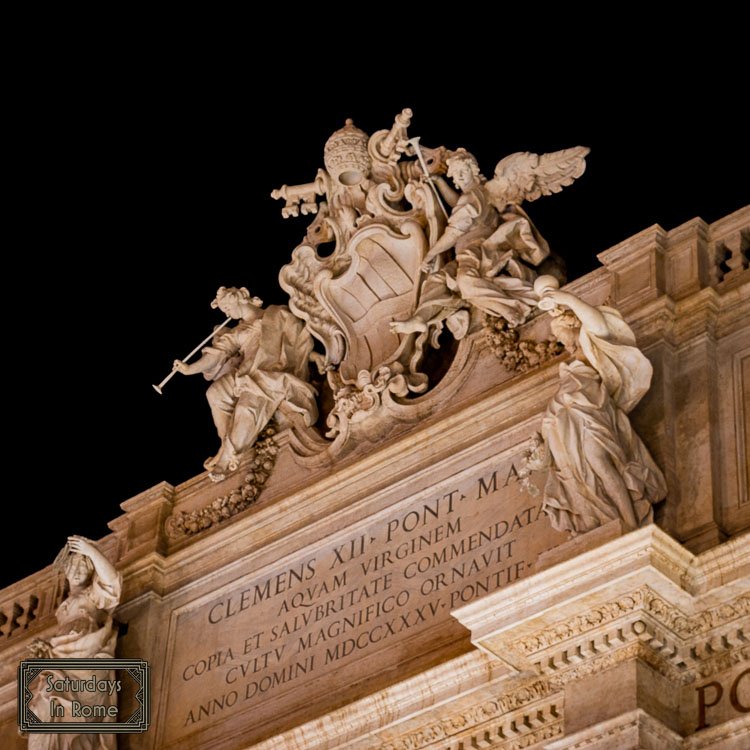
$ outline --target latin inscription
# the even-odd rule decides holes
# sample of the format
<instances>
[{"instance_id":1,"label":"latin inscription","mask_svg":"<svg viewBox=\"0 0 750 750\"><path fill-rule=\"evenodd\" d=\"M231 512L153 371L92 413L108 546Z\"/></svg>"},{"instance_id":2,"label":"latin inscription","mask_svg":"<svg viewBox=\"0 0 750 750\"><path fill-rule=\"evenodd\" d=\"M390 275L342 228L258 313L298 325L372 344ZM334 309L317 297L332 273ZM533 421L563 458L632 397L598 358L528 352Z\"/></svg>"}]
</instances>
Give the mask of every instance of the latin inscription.
<instances>
[{"instance_id":1,"label":"latin inscription","mask_svg":"<svg viewBox=\"0 0 750 750\"><path fill-rule=\"evenodd\" d=\"M468 480L461 486L444 488L423 501L401 503L398 509L346 537L264 577L229 592L190 614L190 632L199 634L197 643L207 644L203 650L180 642L182 623L178 624L170 696L181 709L180 725L183 732L192 731L233 710L259 706L308 680L341 670L363 657L421 634L438 625L455 639L465 632L448 614L454 609L512 583L532 571L537 555L559 540L542 513L540 504L518 490L516 468L511 464Z\"/></svg>"},{"instance_id":2,"label":"latin inscription","mask_svg":"<svg viewBox=\"0 0 750 750\"><path fill-rule=\"evenodd\" d=\"M718 722L716 716L723 709L731 714L742 714L750 712L750 669L745 669L736 675L726 689L722 682L715 680L710 681L695 688L698 706L697 726L694 731L698 731L721 722L721 718Z\"/></svg>"}]
</instances>

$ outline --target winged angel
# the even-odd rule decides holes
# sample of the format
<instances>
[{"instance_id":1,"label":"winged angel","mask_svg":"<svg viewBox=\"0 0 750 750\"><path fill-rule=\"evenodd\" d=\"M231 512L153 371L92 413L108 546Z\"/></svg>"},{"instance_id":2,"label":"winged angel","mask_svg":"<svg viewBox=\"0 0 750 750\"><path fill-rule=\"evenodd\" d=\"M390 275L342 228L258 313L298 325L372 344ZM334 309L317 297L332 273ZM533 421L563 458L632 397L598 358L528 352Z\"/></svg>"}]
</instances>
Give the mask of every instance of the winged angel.
<instances>
[{"instance_id":1,"label":"winged angel","mask_svg":"<svg viewBox=\"0 0 750 750\"><path fill-rule=\"evenodd\" d=\"M432 178L441 195L452 209L447 226L425 257L421 271L427 275L422 284L415 314L409 320L392 322L391 328L398 333L432 334L436 338L445 323L456 338L462 338L468 330L470 307L506 320L510 326L518 326L526 319L538 300L532 284L537 275L532 267L540 265L550 254L549 248L521 207L521 203L559 192L583 174L588 148L581 146L541 155L521 151L506 157L497 164L493 179L488 181L481 175L476 157L461 147L446 159L447 174L456 186L456 191L441 177ZM445 257L450 250L455 250L453 257Z\"/></svg>"}]
</instances>

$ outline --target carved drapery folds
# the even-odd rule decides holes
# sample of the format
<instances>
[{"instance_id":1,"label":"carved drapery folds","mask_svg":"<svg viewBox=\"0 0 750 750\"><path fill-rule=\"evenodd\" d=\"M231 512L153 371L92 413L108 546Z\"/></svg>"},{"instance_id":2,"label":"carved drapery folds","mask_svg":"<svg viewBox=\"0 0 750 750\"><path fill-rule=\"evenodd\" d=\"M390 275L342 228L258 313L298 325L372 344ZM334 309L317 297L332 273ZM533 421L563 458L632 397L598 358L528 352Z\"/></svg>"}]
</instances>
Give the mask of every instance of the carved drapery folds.
<instances>
[{"instance_id":1,"label":"carved drapery folds","mask_svg":"<svg viewBox=\"0 0 750 750\"><path fill-rule=\"evenodd\" d=\"M646 447L633 429L627 415L650 388L652 373L651 363L635 345L635 336L618 311L606 306L594 307L569 292L559 291L557 279L549 276L538 277L535 287L541 298L539 305L552 315L552 330L573 356L573 361L561 364L558 391L550 402L542 422L541 440L529 457L527 469L548 469L543 506L554 528L580 534L614 520L619 520L627 531L633 530L651 521L653 517L652 505L666 496L666 481Z\"/></svg>"},{"instance_id":2,"label":"carved drapery folds","mask_svg":"<svg viewBox=\"0 0 750 750\"><path fill-rule=\"evenodd\" d=\"M547 245L519 204L563 189L583 173L588 149L579 147L544 155L517 153L499 161L492 180L482 177L476 159L464 149L426 148L407 133L412 113L407 109L397 116L392 127L369 136L350 120L325 143L323 168L310 183L274 189L272 197L285 200L283 217L316 214L302 243L293 251L291 262L280 270L280 284L290 297L289 307L324 349L321 362L334 402L325 420L336 451L353 440L383 435L394 421L416 421L420 414L409 414L410 397L425 393L434 385L423 368L427 347L436 347L444 328L458 341L480 326L482 313L517 327L529 317L538 298L532 287L538 265L557 267ZM522 371L550 357L556 344L525 342L529 345L514 367ZM321 441L320 451L331 445Z\"/></svg>"},{"instance_id":3,"label":"carved drapery folds","mask_svg":"<svg viewBox=\"0 0 750 750\"><path fill-rule=\"evenodd\" d=\"M80 536L71 536L54 563L55 570L66 579L66 593L55 614L58 625L56 633L47 640L35 638L29 646L30 654L36 658L74 658L81 659L114 657L117 638L117 631L112 615L120 600L122 588L122 577L94 543ZM72 681L113 681L114 673L110 671L85 669L61 669L57 667L43 670L30 685L32 697L27 707L43 722L70 721L73 715L73 703L81 698L79 693L66 687L66 678ZM116 735L94 734L34 734L29 735L28 745L30 749L51 748L85 750L116 749ZM105 706L116 706L118 693L105 690L100 692L89 691L86 695L86 704ZM101 721L96 716L89 721Z\"/></svg>"},{"instance_id":4,"label":"carved drapery folds","mask_svg":"<svg viewBox=\"0 0 750 750\"><path fill-rule=\"evenodd\" d=\"M425 366L428 348L438 348L445 328L458 342L481 327L482 316L495 322L493 334L507 368L522 372L548 359L558 348L554 342L519 341L514 329L528 319L538 300L533 284L539 266L553 272L560 267L520 204L559 191L584 173L587 148L578 147L544 155L517 153L500 160L490 181L482 176L476 158L464 149L428 148L407 133L413 113L408 108L396 116L392 127L369 135L348 120L325 144L322 167L309 183L276 188L271 197L285 200L282 217L314 216L306 235L278 276L281 287L289 294L289 305L266 308L244 288L220 289L212 305L239 323L218 332L197 362L174 361L174 370L184 374L202 374L212 382L207 395L221 444L218 453L204 463L211 479L218 482L237 471L243 461L252 459L256 439L271 419L292 430L291 449L301 457L327 453L330 458L362 442L381 439L398 423L413 423L431 413L413 401L432 387L449 366ZM182 532L206 523L208 516L192 519ZM319 404L325 404L323 425L317 424Z\"/></svg>"},{"instance_id":5,"label":"carved drapery folds","mask_svg":"<svg viewBox=\"0 0 750 750\"><path fill-rule=\"evenodd\" d=\"M521 338L518 330L537 310L541 292L548 307L561 280L560 265L520 204L561 190L583 174L588 148L577 147L548 154L515 153L499 161L490 180L482 176L477 159L465 149L426 148L408 134L412 112L404 109L391 128L368 135L350 120L325 143L322 167L310 183L281 187L271 195L285 200L282 216L315 215L303 240L279 274L280 285L289 295L289 306L266 308L245 289L220 289L213 304L239 323L218 333L195 364L174 363L183 374L201 373L212 382L207 394L222 447L205 465L212 480L221 481L254 455L256 440L271 419L292 430L291 448L300 456L335 455L359 442L382 439L396 423L414 422L430 413L414 400L436 385L425 370L425 356L446 328L457 341L484 325L491 346L508 370L522 373L551 359L562 349L554 339ZM555 527L581 533L617 517L630 530L651 519L651 505L665 495L664 479L625 416L648 388L651 366L635 347L632 333L616 312L567 301L582 318L580 358L561 367L561 384L544 420L544 441L552 465L544 505ZM174 521L172 532L193 533L252 503L261 485L251 482L242 498L223 496L210 507ZM553 331L564 344L567 316L555 317ZM553 271L545 287L539 287L538 270ZM321 426L318 422L318 403L326 404ZM322 379L313 387L313 364Z\"/></svg>"},{"instance_id":6,"label":"carved drapery folds","mask_svg":"<svg viewBox=\"0 0 750 750\"><path fill-rule=\"evenodd\" d=\"M251 297L247 289L221 287L212 305L239 322L233 327L218 331L208 347L204 348L200 359L190 365L177 360L174 365L176 370L186 375L201 373L212 383L206 394L221 443L219 453L204 463L212 480L219 481L237 470L242 459L250 455L260 434L274 417L281 424L313 424L317 418L316 390L308 381L312 339L301 320L293 315L286 306L273 306L263 309L262 299Z\"/></svg>"}]
</instances>

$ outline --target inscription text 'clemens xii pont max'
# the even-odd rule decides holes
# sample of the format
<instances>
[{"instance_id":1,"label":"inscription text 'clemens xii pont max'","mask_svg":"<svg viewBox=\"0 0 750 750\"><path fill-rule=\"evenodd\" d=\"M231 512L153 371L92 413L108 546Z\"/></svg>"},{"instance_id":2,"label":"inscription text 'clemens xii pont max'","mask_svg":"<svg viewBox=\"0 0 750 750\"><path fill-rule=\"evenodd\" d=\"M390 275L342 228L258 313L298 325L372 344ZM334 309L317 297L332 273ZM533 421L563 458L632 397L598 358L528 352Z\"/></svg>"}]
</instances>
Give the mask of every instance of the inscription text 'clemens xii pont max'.
<instances>
[{"instance_id":1,"label":"inscription text 'clemens xii pont max'","mask_svg":"<svg viewBox=\"0 0 750 750\"><path fill-rule=\"evenodd\" d=\"M466 631L448 614L453 609L515 581L532 571L538 554L558 542L561 535L551 529L539 505L521 491L515 464L507 463L498 467L483 467L452 484L446 482L399 503L324 548L290 562L261 576L242 581L177 618L168 695L171 704L186 707L170 721L169 739L212 725L231 712L251 709L260 717L284 696L305 683L316 681L321 693L343 688L360 671L347 669L356 661L377 658L371 672L395 668L409 652L434 649L465 636ZM194 643L202 643L203 651L197 653Z\"/></svg>"}]
</instances>

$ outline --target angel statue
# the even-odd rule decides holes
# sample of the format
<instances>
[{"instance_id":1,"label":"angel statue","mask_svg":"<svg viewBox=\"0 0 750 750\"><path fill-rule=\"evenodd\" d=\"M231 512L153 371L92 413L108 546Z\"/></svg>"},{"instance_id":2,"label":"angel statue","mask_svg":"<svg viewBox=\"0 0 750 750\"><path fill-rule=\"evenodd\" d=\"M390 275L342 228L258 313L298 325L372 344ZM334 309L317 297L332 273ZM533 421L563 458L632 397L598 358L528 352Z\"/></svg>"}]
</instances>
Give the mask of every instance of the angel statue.
<instances>
[{"instance_id":1,"label":"angel statue","mask_svg":"<svg viewBox=\"0 0 750 750\"><path fill-rule=\"evenodd\" d=\"M53 564L53 568L65 577L66 595L55 613L58 625L56 632L48 641L37 638L28 647L34 658L114 658L117 632L112 615L120 600L122 583L120 575L93 541L80 536L70 536ZM114 671L56 667L43 670L30 685L32 696L28 707L42 722L86 721L86 718L74 718L73 701L90 705L117 706L117 692L108 691L71 691L68 681L114 680ZM115 734L63 733L29 733L28 746L31 750L115 750L117 743ZM116 721L112 718L92 717L87 721Z\"/></svg>"},{"instance_id":2,"label":"angel statue","mask_svg":"<svg viewBox=\"0 0 750 750\"><path fill-rule=\"evenodd\" d=\"M526 152L510 155L497 164L494 178L488 182L481 174L476 158L461 147L446 158L447 173L459 191L453 190L442 177L431 178L452 210L445 230L426 255L422 269L427 276L422 285L416 311L409 320L393 322L392 329L399 333L439 333L444 321L457 339L463 337L468 329L470 307L504 319L512 326L521 325L538 301L532 285L537 274L531 266L537 266L550 255L549 248L519 204L559 191L584 173L587 147L576 147L540 156ZM454 249L454 257L442 263L446 253Z\"/></svg>"},{"instance_id":3,"label":"angel statue","mask_svg":"<svg viewBox=\"0 0 750 750\"><path fill-rule=\"evenodd\" d=\"M219 481L238 468L241 458L251 450L258 436L274 416L293 422L300 419L309 427L317 420L316 390L308 381L308 361L314 356L312 338L305 328L303 322L294 316L286 306L273 306L263 309L263 301L250 295L246 288L229 288L221 287L211 305L239 322L235 327L217 332L209 346L203 349L201 358L190 364L180 360L174 362L173 369L185 375L202 373L207 380L213 381L206 392L216 429L222 442L218 454L204 463L212 481Z\"/></svg>"},{"instance_id":4,"label":"angel statue","mask_svg":"<svg viewBox=\"0 0 750 750\"><path fill-rule=\"evenodd\" d=\"M618 311L606 306L594 307L569 292L560 291L558 280L545 274L535 279L535 291L541 297L538 306L552 315L551 330L574 357L570 363L561 363L559 385L542 421L542 444L538 445L529 463L530 470L549 468L542 506L555 529L581 534L613 520L621 521L625 530L633 530L650 522L653 516L652 505L667 496L665 478L644 444L634 431L627 416L649 389L653 372L650 362L635 345L635 336Z\"/></svg>"}]
</instances>

